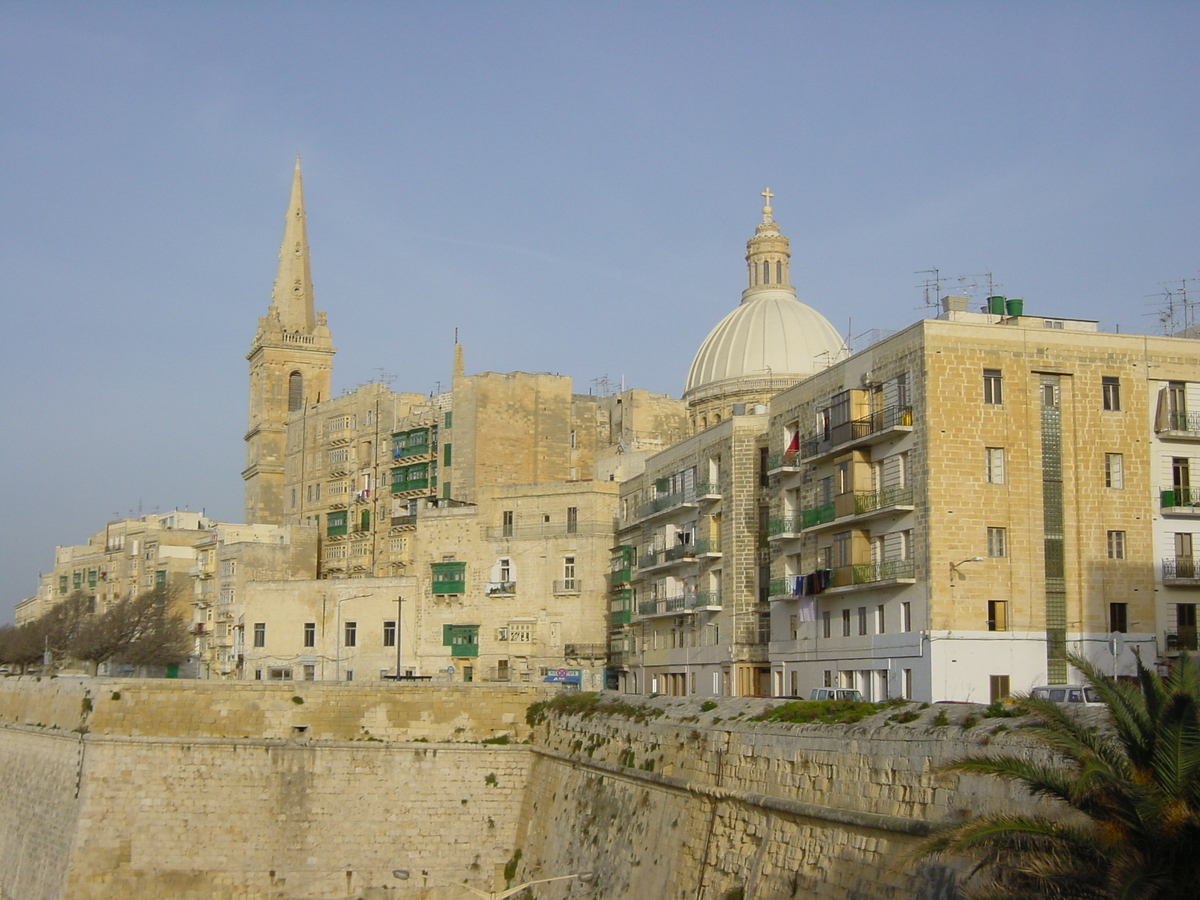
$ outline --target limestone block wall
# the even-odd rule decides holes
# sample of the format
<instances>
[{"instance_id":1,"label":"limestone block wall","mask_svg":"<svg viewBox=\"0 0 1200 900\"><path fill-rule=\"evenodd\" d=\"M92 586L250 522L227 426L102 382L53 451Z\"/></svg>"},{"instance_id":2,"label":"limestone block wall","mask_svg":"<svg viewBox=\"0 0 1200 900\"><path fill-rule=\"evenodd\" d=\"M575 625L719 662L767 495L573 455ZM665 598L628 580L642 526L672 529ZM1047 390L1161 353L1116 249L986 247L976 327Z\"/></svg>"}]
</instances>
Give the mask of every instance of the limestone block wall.
<instances>
[{"instance_id":1,"label":"limestone block wall","mask_svg":"<svg viewBox=\"0 0 1200 900\"><path fill-rule=\"evenodd\" d=\"M979 707L951 707L949 726L933 726L934 708L910 724L887 723L887 711L853 725L791 725L745 721L768 704L761 700L724 700L715 710L701 711L697 701L656 697L645 705L665 711L660 717L554 715L535 730L534 745L539 757L533 768L521 837L524 871L601 871L601 896L723 899L728 891L744 888L746 900L774 898L953 898L957 873L942 866L904 866L902 857L932 822L955 820L969 810L1030 808L1032 801L1019 790L999 781L937 773L937 765L985 748L1006 748L1025 754L1044 755L1028 741L1004 730L1012 720L989 720L965 729L960 720L979 711Z\"/></svg>"},{"instance_id":2,"label":"limestone block wall","mask_svg":"<svg viewBox=\"0 0 1200 900\"><path fill-rule=\"evenodd\" d=\"M82 805L77 797L83 749L79 734L47 734L43 729L0 726L0 900L57 900L62 894L76 832L77 817Z\"/></svg>"},{"instance_id":3,"label":"limestone block wall","mask_svg":"<svg viewBox=\"0 0 1200 900\"><path fill-rule=\"evenodd\" d=\"M64 895L72 900L300 900L304 898L416 899L422 870L436 881L462 882L490 889L494 875L511 856L531 756L524 747L402 744L333 741L307 745L293 742L89 737L78 829ZM419 875L403 885L390 873L400 867Z\"/></svg>"},{"instance_id":4,"label":"limestone block wall","mask_svg":"<svg viewBox=\"0 0 1200 900\"><path fill-rule=\"evenodd\" d=\"M467 685L444 683L414 683L254 682L184 681L159 679L49 678L0 678L0 724L40 725L64 731L82 729L92 735L291 739L295 737L322 740L384 740L475 741L506 734L518 742L529 734L524 712L531 703L560 691L557 686L536 684Z\"/></svg>"}]
</instances>

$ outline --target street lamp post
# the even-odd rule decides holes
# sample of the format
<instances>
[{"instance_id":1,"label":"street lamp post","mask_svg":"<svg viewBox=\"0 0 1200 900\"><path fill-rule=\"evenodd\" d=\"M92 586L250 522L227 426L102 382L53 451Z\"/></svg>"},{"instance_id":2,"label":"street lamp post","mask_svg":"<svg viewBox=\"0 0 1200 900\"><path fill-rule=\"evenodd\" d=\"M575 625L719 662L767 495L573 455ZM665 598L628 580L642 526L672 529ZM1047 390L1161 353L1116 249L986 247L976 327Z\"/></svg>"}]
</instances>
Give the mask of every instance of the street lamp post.
<instances>
[{"instance_id":1,"label":"street lamp post","mask_svg":"<svg viewBox=\"0 0 1200 900\"><path fill-rule=\"evenodd\" d=\"M400 681L402 674L402 611L404 599L402 595L397 597L397 602L398 608L395 633L396 649L396 683Z\"/></svg>"}]
</instances>

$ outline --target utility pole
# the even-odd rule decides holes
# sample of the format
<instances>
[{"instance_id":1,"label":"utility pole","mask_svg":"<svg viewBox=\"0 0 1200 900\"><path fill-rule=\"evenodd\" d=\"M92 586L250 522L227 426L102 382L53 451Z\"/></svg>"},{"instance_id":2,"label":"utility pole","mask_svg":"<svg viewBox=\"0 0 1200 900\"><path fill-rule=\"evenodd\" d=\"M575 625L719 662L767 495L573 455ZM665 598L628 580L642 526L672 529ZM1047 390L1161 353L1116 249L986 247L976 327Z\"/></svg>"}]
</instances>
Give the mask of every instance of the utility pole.
<instances>
[{"instance_id":1,"label":"utility pole","mask_svg":"<svg viewBox=\"0 0 1200 900\"><path fill-rule=\"evenodd\" d=\"M397 597L398 611L397 616L395 636L396 644L396 681L399 682L403 674L402 669L402 610L404 599L402 595Z\"/></svg>"}]
</instances>

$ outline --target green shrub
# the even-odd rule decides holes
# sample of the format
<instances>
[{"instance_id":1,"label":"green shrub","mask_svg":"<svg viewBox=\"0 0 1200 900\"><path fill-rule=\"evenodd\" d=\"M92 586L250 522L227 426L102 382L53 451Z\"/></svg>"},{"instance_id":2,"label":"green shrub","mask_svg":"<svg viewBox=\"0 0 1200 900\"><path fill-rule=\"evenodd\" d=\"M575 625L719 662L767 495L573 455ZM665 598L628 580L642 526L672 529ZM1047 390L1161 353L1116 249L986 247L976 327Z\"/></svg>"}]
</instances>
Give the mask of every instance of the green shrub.
<instances>
[{"instance_id":1,"label":"green shrub","mask_svg":"<svg viewBox=\"0 0 1200 900\"><path fill-rule=\"evenodd\" d=\"M505 865L504 870L505 882L511 882L515 876L523 852L518 847L510 859Z\"/></svg>"},{"instance_id":2,"label":"green shrub","mask_svg":"<svg viewBox=\"0 0 1200 900\"><path fill-rule=\"evenodd\" d=\"M704 712L710 711L717 708L719 704L714 701L710 700L705 700L700 706L700 710Z\"/></svg>"},{"instance_id":3,"label":"green shrub","mask_svg":"<svg viewBox=\"0 0 1200 900\"><path fill-rule=\"evenodd\" d=\"M494 737L481 740L481 744L500 745L508 745L510 742L510 737L507 733Z\"/></svg>"},{"instance_id":4,"label":"green shrub","mask_svg":"<svg viewBox=\"0 0 1200 900\"><path fill-rule=\"evenodd\" d=\"M299 696L292 696L291 700L294 704L299 705L303 704L305 702L303 698Z\"/></svg>"},{"instance_id":5,"label":"green shrub","mask_svg":"<svg viewBox=\"0 0 1200 900\"><path fill-rule=\"evenodd\" d=\"M932 726L939 727L949 725L949 721L945 707L938 710L938 711L932 722Z\"/></svg>"},{"instance_id":6,"label":"green shrub","mask_svg":"<svg viewBox=\"0 0 1200 900\"><path fill-rule=\"evenodd\" d=\"M111 693L111 699L114 701L119 701L121 698L121 694L118 690Z\"/></svg>"},{"instance_id":7,"label":"green shrub","mask_svg":"<svg viewBox=\"0 0 1200 900\"><path fill-rule=\"evenodd\" d=\"M782 704L773 708L767 709L758 715L750 717L748 721L763 721L796 723L852 724L884 708L884 704L877 704L844 700L798 700Z\"/></svg>"}]
</instances>

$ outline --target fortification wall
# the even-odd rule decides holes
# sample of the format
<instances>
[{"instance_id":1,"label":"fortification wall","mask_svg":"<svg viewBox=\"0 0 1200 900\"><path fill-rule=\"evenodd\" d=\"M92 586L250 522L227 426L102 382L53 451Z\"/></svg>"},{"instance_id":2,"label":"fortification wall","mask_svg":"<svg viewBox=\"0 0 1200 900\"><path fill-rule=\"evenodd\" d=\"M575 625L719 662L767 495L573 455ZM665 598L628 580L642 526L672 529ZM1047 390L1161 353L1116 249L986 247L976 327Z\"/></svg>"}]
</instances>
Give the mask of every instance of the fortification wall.
<instances>
[{"instance_id":1,"label":"fortification wall","mask_svg":"<svg viewBox=\"0 0 1200 900\"><path fill-rule=\"evenodd\" d=\"M538 887L539 900L678 898L768 900L803 897L824 900L948 900L956 894L953 870L905 865L902 857L932 821L951 820L968 810L1030 808L1030 800L1004 783L935 772L937 764L986 746L1040 752L992 719L963 728L978 708L950 707L950 724L938 727L931 709L909 724L888 722L888 711L852 725L785 725L747 721L772 701L726 699L708 711L698 701L659 698L599 715L555 713L531 731L524 718L528 703L556 694L556 688L423 685L214 685L191 682L8 679L0 682L0 900L346 900L451 900L463 892L429 885L465 881L478 888L498 887L502 866L522 850L514 882L572 872L595 871L594 885L566 882ZM477 742L499 732L523 737L532 731L533 744L484 745ZM412 871L412 880L396 882L393 869Z\"/></svg>"},{"instance_id":2,"label":"fortification wall","mask_svg":"<svg viewBox=\"0 0 1200 900\"><path fill-rule=\"evenodd\" d=\"M78 816L82 805L77 796L83 747L79 735L48 733L42 729L3 725L0 729L0 899L5 900L54 900L61 897L75 839Z\"/></svg>"},{"instance_id":3,"label":"fortification wall","mask_svg":"<svg viewBox=\"0 0 1200 900\"><path fill-rule=\"evenodd\" d=\"M939 865L911 866L903 858L932 822L955 820L970 810L1031 808L1032 801L1019 789L1001 781L936 772L936 766L978 750L1002 748L1046 759L1044 752L1008 730L1008 720L984 720L972 727L961 727L967 716L979 717L979 707L950 707L950 725L934 725L938 710L928 709L912 723L888 723L889 710L853 725L792 725L746 721L773 701L728 699L706 713L697 701L658 698L641 705L664 712L662 716L552 714L534 733L535 763L527 797L520 844L528 871L600 871L602 896L721 899L741 888L746 900L802 897L835 900L938 900L955 896L956 871Z\"/></svg>"},{"instance_id":4,"label":"fortification wall","mask_svg":"<svg viewBox=\"0 0 1200 900\"><path fill-rule=\"evenodd\" d=\"M65 893L72 900L294 900L298 898L416 898L417 878L401 893L391 871L399 868L487 885L513 854L520 805L529 775L530 754L524 747L322 742L318 745L220 739L88 738L83 803Z\"/></svg>"},{"instance_id":5,"label":"fortification wall","mask_svg":"<svg viewBox=\"0 0 1200 900\"><path fill-rule=\"evenodd\" d=\"M60 678L0 678L0 723L36 725L64 731L83 730L92 735L291 739L300 728L309 739L330 740L361 739L451 741L479 740L506 733L519 742L529 735L524 712L530 704L562 690L556 685L459 684L366 682L346 683L312 682L229 682L156 679Z\"/></svg>"}]
</instances>

